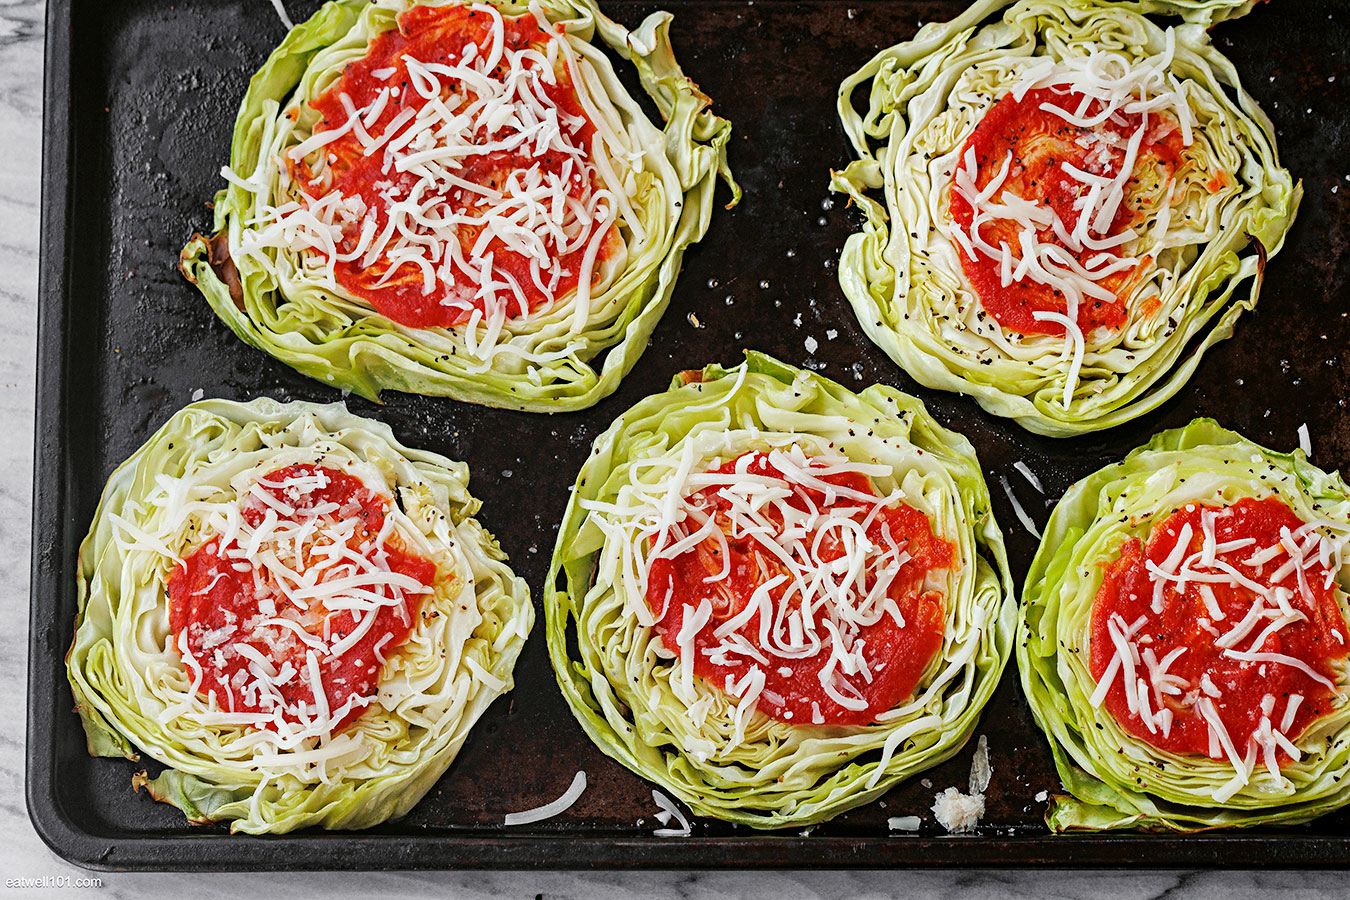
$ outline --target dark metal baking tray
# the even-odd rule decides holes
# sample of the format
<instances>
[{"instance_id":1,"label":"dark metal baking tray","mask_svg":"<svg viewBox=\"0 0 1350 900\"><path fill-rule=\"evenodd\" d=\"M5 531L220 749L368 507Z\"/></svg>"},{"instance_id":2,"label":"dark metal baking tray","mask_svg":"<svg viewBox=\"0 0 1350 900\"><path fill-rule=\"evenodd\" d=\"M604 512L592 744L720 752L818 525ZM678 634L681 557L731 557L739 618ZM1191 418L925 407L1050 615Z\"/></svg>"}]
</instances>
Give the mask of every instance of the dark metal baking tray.
<instances>
[{"instance_id":1,"label":"dark metal baking tray","mask_svg":"<svg viewBox=\"0 0 1350 900\"><path fill-rule=\"evenodd\" d=\"M267 0L50 0L48 20L27 775L27 801L36 830L57 853L81 865L112 869L181 869L494 867L1335 866L1350 860L1350 813L1333 814L1305 827L1196 835L1050 836L1036 794L1058 788L1044 739L1030 720L1011 664L978 729L988 735L994 773L984 822L974 836L945 836L928 813L936 790L966 781L972 748L883 799L810 830L760 834L705 819L688 839L656 839L649 786L595 749L568 713L553 679L540 631L530 640L518 666L516 691L491 707L446 775L406 819L361 833L306 832L262 839L186 825L181 813L130 789L135 763L88 757L61 663L73 629L75 555L108 473L196 391L220 397L336 400L338 395L239 342L175 270L177 251L192 231L205 229L244 83L283 34ZM919 394L939 418L972 438L992 479L1023 459L1054 495L1160 430L1206 414L1276 449L1294 446L1298 425L1308 423L1316 462L1333 469L1350 457L1346 356L1350 354L1350 138L1350 10L1335 0L1263 5L1243 20L1218 26L1216 38L1277 125L1284 162L1302 179L1307 195L1285 250L1271 262L1261 305L1204 361L1192 383L1156 413L1103 434L1056 442L984 414L968 398L920 389L864 338L835 280L834 259L858 217L827 193L828 172L850 158L833 106L836 84L881 47L912 36L918 22L954 15L965 3L888 0L665 0L676 16L673 34L682 63L735 126L731 160L746 194L737 210L717 211L705 241L689 254L673 302L643 358L615 395L583 413L549 416L499 411L437 399L391 394L383 407L352 399L352 410L388 422L405 442L468 461L486 522L538 598L568 488L593 438L637 398L664 388L677 370L736 360L742 347L758 348L858 387L880 380ZM566 815L526 828L504 829L501 815L557 797L581 768L591 786ZM995 483L995 502L1019 579L1035 547ZM646 0L604 0L608 13L632 25L657 5ZM888 835L887 816L925 815L918 835ZM1031 487L1014 477L1017 493L1043 524L1046 514ZM313 0L288 0L297 18L317 7Z\"/></svg>"}]
</instances>

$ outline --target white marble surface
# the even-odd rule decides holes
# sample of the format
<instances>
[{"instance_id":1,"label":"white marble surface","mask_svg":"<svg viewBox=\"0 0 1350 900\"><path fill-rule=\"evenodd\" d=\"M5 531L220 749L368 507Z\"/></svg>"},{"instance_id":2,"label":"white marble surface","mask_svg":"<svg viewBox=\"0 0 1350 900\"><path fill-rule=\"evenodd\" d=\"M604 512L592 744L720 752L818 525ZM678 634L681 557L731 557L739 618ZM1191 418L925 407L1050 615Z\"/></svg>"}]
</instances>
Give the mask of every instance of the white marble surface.
<instances>
[{"instance_id":1,"label":"white marble surface","mask_svg":"<svg viewBox=\"0 0 1350 900\"><path fill-rule=\"evenodd\" d=\"M426 895L472 898L548 898L552 900L608 900L626 897L678 900L720 900L737 897L783 900L904 895L920 900L961 895L980 897L1087 897L1114 900L1268 897L1272 893L1301 898L1350 896L1344 875L1335 873L1275 872L1142 872L1120 873L964 871L901 873L852 872L520 873L233 874L214 875L87 873L58 859L41 843L30 825L23 797L26 639L35 334L39 213L43 4L40 0L0 0L0 319L7 323L0 331L0 549L0 613L11 626L0 629L0 892L46 894L51 891L9 887L12 879L46 878L67 890L130 898L228 898L283 895L363 898ZM76 887L74 879L99 878L98 887Z\"/></svg>"}]
</instances>

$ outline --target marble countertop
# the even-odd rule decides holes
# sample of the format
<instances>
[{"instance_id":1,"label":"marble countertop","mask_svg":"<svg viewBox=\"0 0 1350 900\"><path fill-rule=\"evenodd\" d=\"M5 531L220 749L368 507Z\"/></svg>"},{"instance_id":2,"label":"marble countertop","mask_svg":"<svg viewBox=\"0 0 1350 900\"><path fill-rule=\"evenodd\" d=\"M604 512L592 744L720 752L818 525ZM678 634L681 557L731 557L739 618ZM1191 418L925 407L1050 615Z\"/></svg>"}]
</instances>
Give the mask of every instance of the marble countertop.
<instances>
[{"instance_id":1,"label":"marble countertop","mask_svg":"<svg viewBox=\"0 0 1350 900\"><path fill-rule=\"evenodd\" d=\"M911 897L1092 897L1104 900L1241 897L1283 888L1305 898L1345 895L1344 875L1333 873L1281 872L1147 872L941 871L898 874L873 872L437 873L249 874L214 875L90 873L64 862L47 850L30 825L24 801L24 737L27 641L25 627L0 628L0 733L0 885L8 892L38 893L14 884L19 879L36 879L39 885L69 890L99 890L118 897L236 897L254 894L369 898L429 894L469 898L538 898L591 900L637 896L652 898L772 898L776 900L890 896L900 891ZM0 531L0 575L9 587L0 598L8 622L27 622L39 207L44 3L39 0L0 0L0 317L9 325L0 332Z\"/></svg>"}]
</instances>

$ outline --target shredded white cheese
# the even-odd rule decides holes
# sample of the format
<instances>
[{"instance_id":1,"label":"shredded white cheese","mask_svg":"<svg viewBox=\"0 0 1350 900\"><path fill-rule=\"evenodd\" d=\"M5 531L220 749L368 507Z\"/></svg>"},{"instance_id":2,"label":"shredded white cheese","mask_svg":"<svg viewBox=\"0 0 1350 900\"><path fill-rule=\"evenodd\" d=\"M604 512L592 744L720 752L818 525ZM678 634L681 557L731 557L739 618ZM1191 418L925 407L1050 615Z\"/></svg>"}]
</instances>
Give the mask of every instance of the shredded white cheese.
<instances>
[{"instance_id":1,"label":"shredded white cheese","mask_svg":"<svg viewBox=\"0 0 1350 900\"><path fill-rule=\"evenodd\" d=\"M507 826L528 824L553 818L569 809L585 791L587 784L587 777L585 771L578 771L568 789L557 799L532 809L507 814L503 822Z\"/></svg>"},{"instance_id":2,"label":"shredded white cheese","mask_svg":"<svg viewBox=\"0 0 1350 900\"><path fill-rule=\"evenodd\" d=\"M977 743L977 747L972 759L972 766L970 774L969 789L971 794L983 794L987 789L992 777L992 768L989 759L987 737L981 734Z\"/></svg>"},{"instance_id":3,"label":"shredded white cheese","mask_svg":"<svg viewBox=\"0 0 1350 900\"><path fill-rule=\"evenodd\" d=\"M1225 657L1247 663L1289 667L1336 693L1343 689L1300 658L1263 649L1269 638L1293 623L1308 621L1318 602L1310 589L1311 576L1321 568L1327 589L1342 566L1345 549L1350 540L1350 528L1330 520L1309 521L1296 530L1283 529L1279 541L1258 549L1254 538L1220 541L1215 529L1218 519L1231 514L1226 510L1203 509L1196 532L1188 522L1178 529L1175 543L1161 564L1148 561L1145 566L1154 590L1150 610L1159 615L1189 586L1195 584L1209 615L1198 622ZM1161 659L1140 638L1148 617L1128 623L1114 613L1106 623L1114 652L1089 701L1098 708L1119 678L1130 714L1137 715L1150 732L1167 737L1174 719L1173 706L1192 710L1207 724L1210 758L1228 760L1235 775L1212 794L1216 801L1225 802L1250 783L1258 762L1279 782L1278 751L1296 760L1302 753L1288 736L1304 697L1291 693L1279 718L1275 716L1276 697L1268 694L1262 701L1262 716L1256 731L1240 746L1224 724L1218 703L1224 693L1207 672L1194 683L1168 671L1188 650L1178 646ZM1227 620L1212 589L1214 585L1247 590L1255 596L1246 613L1236 621ZM1260 581L1219 556L1249 550L1241 564L1263 574ZM1219 630L1212 623L1223 621L1228 630ZM1343 641L1339 628L1332 633Z\"/></svg>"},{"instance_id":4,"label":"shredded white cheese","mask_svg":"<svg viewBox=\"0 0 1350 900\"><path fill-rule=\"evenodd\" d=\"M974 830L984 812L985 806L985 794L991 779L992 771L988 756L987 737L980 735L972 761L968 794L962 793L955 787L950 787L936 795L933 811L939 824L952 833L967 833Z\"/></svg>"},{"instance_id":5,"label":"shredded white cheese","mask_svg":"<svg viewBox=\"0 0 1350 900\"><path fill-rule=\"evenodd\" d=\"M1065 330L1066 379L1062 400L1066 410L1072 402L1088 339L1078 324L1080 308L1087 302L1119 299L1101 282L1142 265L1144 261L1123 251L1138 236L1133 229L1110 233L1149 135L1169 127L1161 116L1164 111L1174 120L1186 147L1193 143L1192 118L1183 87L1169 71L1175 51L1175 34L1169 27L1163 52L1135 62L1116 52L1093 48L1084 56L1058 61L1045 59L1029 67L1010 93L1018 103L1033 89L1050 89L1062 95L1080 94L1084 98L1074 110L1055 103L1042 103L1039 108L1078 128L1092 129L1109 121L1123 122L1134 116L1134 129L1122 147L1113 133L1091 130L1079 143L1091 148L1086 170L1064 161L1060 165L1065 174L1082 185L1083 194L1072 221L1064 222L1052 207L1036 198L1024 198L1004 188L1013 164L1011 151L984 187L978 187L979 166L973 146L967 148L953 174L952 190L973 210L969 226L948 223L939 227L968 259L991 261L999 266L1001 284L1034 283L1055 291L1065 300L1065 313L1036 312L1034 318L1062 325ZM1006 221L1017 226L1017 247L1001 240L996 247L983 237L982 227ZM1158 227L1164 229L1171 210L1160 213ZM1086 113L1094 101L1100 109L1092 116Z\"/></svg>"},{"instance_id":6,"label":"shredded white cheese","mask_svg":"<svg viewBox=\"0 0 1350 900\"><path fill-rule=\"evenodd\" d=\"M644 476L620 489L620 503L581 502L593 522L623 554L615 563L615 577L625 582L626 613L648 628L661 618L662 609L653 610L645 603L652 564L705 546L720 547L721 568L703 579L706 595L697 606L685 602L679 633L664 636L680 653L671 688L690 705L691 720L698 715L692 672L694 637L711 627L714 643L702 650L714 664L738 667L723 687L737 701L732 748L740 743L765 688L766 677L791 660L818 659L820 687L826 697L812 707L811 723L822 724L827 703L845 711L867 708L860 688L874 677L861 632L888 616L903 628L904 615L888 591L911 558L904 537L891 534L889 525L872 528L884 509L904 499L898 487L882 497L826 480L847 473L871 478L893 474L888 466L853 461L830 452L808 456L796 442L782 447L738 456L735 472L719 473L720 458L697 463L691 444L678 456L645 462L645 467L666 470L660 481ZM727 541L744 539L777 564L778 573L764 580L744 603L732 596ZM741 611L712 627L710 599ZM800 499L804 490L821 492L827 504L804 503ZM742 633L758 617L758 641L752 644ZM712 495L725 505L712 515L703 497ZM775 474L749 468L756 458L767 462Z\"/></svg>"},{"instance_id":7,"label":"shredded white cheese","mask_svg":"<svg viewBox=\"0 0 1350 900\"><path fill-rule=\"evenodd\" d=\"M356 709L368 707L377 697L352 694L340 707L332 708L320 661L339 659L368 635L382 609L393 608L405 617L409 601L432 590L411 576L391 570L385 545L394 529L394 517L386 514L381 532L361 545L363 553L351 549L364 522L360 502L313 501L314 492L328 486L329 476L321 469L311 473L269 474L239 486L241 499L233 505L214 505L205 523L221 564L249 580L259 613L246 621L227 609L222 626L209 630L196 621L180 633L178 645L185 664L195 675L193 695L201 682L200 662L188 650L189 628L211 655L209 663L218 669L237 668L218 703L224 709L204 711L192 708L188 699L159 713L161 723L182 717L204 725L269 727L276 731L279 748L294 749L314 738L330 741L334 727ZM145 502L165 506L167 522L176 529L201 501L187 494L187 482L163 476ZM119 517L114 517L114 539L122 549L147 548L147 538ZM281 688L297 680L308 685L312 700L287 700ZM181 566L186 563L164 546L152 548ZM226 574L220 571L198 594L209 592ZM335 626L354 621L345 636L334 631ZM304 661L298 669L288 661L293 657ZM235 711L242 705L261 712Z\"/></svg>"},{"instance_id":8,"label":"shredded white cheese","mask_svg":"<svg viewBox=\"0 0 1350 900\"><path fill-rule=\"evenodd\" d=\"M282 0L271 0L271 4L285 28L289 31L295 27L285 9Z\"/></svg>"},{"instance_id":9,"label":"shredded white cheese","mask_svg":"<svg viewBox=\"0 0 1350 900\"><path fill-rule=\"evenodd\" d=\"M1019 460L1013 463L1013 468L1026 479L1037 492L1044 494L1045 490L1040 480L1030 468L1023 461Z\"/></svg>"},{"instance_id":10,"label":"shredded white cheese","mask_svg":"<svg viewBox=\"0 0 1350 900\"><path fill-rule=\"evenodd\" d=\"M575 50L550 29L542 47L511 48L506 45L502 16L495 6L475 3L473 11L491 18L490 38L484 48L471 41L438 62L403 56L407 86L388 85L360 108L344 93L347 118L290 146L284 157L307 165L314 179L292 179L283 159L265 155L253 176L223 171L229 180L259 194L254 212L240 234L238 253L282 275L271 255L279 250L301 255L304 274L336 292L338 262L386 267L374 288L412 272L421 282L421 291L466 320L462 326L470 355L485 360L497 353L507 319L530 315L529 290L548 307L560 300L559 285L564 275L577 275L573 331L582 329L590 311L592 286L603 278L597 259L618 220L640 238L646 234L629 198L640 163L622 179L614 172L604 128L588 142L584 136L588 120L559 109L544 88L565 74L576 88L590 119L600 117L587 100ZM360 195L346 196L336 189L327 154L330 143L352 136L367 157L379 158L387 178L376 184L384 213L383 226ZM507 251L528 263L528 280L493 259ZM504 173L497 160L516 152L536 162ZM265 200L268 177L282 181L285 195L274 206ZM542 167L543 157L563 158L560 166ZM561 258L579 260L565 271Z\"/></svg>"},{"instance_id":11,"label":"shredded white cheese","mask_svg":"<svg viewBox=\"0 0 1350 900\"><path fill-rule=\"evenodd\" d=\"M672 818L678 823L678 827L664 827L653 831L654 836L663 837L689 837L692 832L691 824L688 819L668 797L659 791L653 790L652 795L654 801L660 809L656 816L662 826L668 825Z\"/></svg>"},{"instance_id":12,"label":"shredded white cheese","mask_svg":"<svg viewBox=\"0 0 1350 900\"><path fill-rule=\"evenodd\" d=\"M971 795L964 794L954 787L949 787L937 794L932 810L938 823L948 831L955 834L968 833L976 829L985 809L985 803L983 794Z\"/></svg>"},{"instance_id":13,"label":"shredded white cheese","mask_svg":"<svg viewBox=\"0 0 1350 900\"><path fill-rule=\"evenodd\" d=\"M1039 540L1043 536L1038 528L1014 493L1006 476L1000 475L1000 483L1009 501L1013 507L1014 513L1023 527Z\"/></svg>"}]
</instances>

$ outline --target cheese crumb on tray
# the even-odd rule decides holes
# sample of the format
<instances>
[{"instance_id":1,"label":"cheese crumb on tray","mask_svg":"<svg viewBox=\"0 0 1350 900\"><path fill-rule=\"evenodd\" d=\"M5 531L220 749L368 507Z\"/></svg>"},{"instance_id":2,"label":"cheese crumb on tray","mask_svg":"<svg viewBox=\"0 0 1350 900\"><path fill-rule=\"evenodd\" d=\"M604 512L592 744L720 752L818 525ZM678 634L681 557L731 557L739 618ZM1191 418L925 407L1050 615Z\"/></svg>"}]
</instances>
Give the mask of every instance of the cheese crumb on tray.
<instances>
[{"instance_id":1,"label":"cheese crumb on tray","mask_svg":"<svg viewBox=\"0 0 1350 900\"><path fill-rule=\"evenodd\" d=\"M956 787L949 787L937 794L932 808L937 822L950 832L956 834L969 833L975 829L985 810L984 792L990 783L992 771L988 755L987 738L981 734L972 761L968 794L960 792Z\"/></svg>"}]
</instances>

